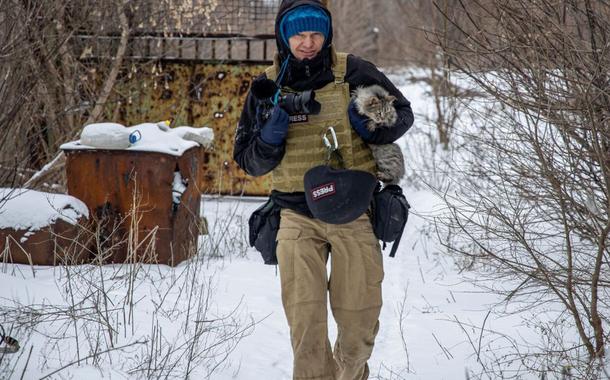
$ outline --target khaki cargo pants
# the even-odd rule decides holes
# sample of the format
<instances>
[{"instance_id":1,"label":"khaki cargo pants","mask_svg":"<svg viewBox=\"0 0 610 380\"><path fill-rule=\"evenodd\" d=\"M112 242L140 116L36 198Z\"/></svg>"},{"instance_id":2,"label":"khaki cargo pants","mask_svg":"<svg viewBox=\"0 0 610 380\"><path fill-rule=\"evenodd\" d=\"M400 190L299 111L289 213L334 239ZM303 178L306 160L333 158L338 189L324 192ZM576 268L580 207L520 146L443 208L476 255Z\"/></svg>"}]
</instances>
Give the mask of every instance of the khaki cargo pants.
<instances>
[{"instance_id":1,"label":"khaki cargo pants","mask_svg":"<svg viewBox=\"0 0 610 380\"><path fill-rule=\"evenodd\" d=\"M366 214L349 224L335 225L308 218L288 209L282 209L277 252L280 273L283 305L290 329L294 358L293 379L356 380L367 379L369 372L367 361L370 357L379 325L378 319L382 303L381 286L383 275L382 257L378 241L374 235L369 218ZM327 294L330 294L331 309L338 328L338 335L333 354L327 332ZM331 272L328 277L326 267L330 252Z\"/></svg>"}]
</instances>

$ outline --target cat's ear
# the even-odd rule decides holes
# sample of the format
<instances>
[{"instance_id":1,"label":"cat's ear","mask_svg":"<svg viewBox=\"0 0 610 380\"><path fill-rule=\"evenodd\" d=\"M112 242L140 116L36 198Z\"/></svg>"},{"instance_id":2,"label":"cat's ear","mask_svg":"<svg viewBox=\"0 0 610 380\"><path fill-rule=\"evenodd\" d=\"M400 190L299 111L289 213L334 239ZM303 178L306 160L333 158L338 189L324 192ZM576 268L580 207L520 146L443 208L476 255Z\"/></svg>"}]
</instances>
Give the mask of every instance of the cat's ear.
<instances>
[{"instance_id":1,"label":"cat's ear","mask_svg":"<svg viewBox=\"0 0 610 380\"><path fill-rule=\"evenodd\" d=\"M387 97L386 95L386 100L390 103L392 103L398 99L396 97L392 95L388 95Z\"/></svg>"}]
</instances>

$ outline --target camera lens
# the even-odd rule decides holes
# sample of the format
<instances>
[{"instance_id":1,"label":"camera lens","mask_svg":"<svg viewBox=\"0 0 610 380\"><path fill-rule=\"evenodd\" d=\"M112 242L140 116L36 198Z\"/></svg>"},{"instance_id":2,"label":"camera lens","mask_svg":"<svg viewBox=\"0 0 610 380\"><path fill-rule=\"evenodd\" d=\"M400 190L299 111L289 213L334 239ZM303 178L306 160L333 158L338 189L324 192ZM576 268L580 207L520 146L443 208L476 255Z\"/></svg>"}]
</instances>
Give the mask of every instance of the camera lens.
<instances>
[{"instance_id":1,"label":"camera lens","mask_svg":"<svg viewBox=\"0 0 610 380\"><path fill-rule=\"evenodd\" d=\"M321 106L319 102L315 101L315 93L311 90L310 90L299 93L291 93L281 96L278 103L288 114L318 114L321 110Z\"/></svg>"}]
</instances>

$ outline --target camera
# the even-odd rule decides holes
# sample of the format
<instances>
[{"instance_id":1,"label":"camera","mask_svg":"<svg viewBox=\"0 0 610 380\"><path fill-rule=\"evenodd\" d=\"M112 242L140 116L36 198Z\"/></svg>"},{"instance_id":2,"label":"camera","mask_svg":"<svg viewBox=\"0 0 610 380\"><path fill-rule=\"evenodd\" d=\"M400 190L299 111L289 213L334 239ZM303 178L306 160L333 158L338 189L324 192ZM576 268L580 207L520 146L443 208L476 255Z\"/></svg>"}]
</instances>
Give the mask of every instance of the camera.
<instances>
[{"instance_id":1,"label":"camera","mask_svg":"<svg viewBox=\"0 0 610 380\"><path fill-rule=\"evenodd\" d=\"M289 93L284 95L280 95L278 99L278 105L289 114L311 114L315 115L320 113L321 109L321 104L315 100L315 92L312 90L308 90L300 93Z\"/></svg>"},{"instance_id":2,"label":"camera","mask_svg":"<svg viewBox=\"0 0 610 380\"><path fill-rule=\"evenodd\" d=\"M282 94L281 91L277 97L277 104L290 115L300 114L315 115L319 114L321 110L321 104L315 100L315 92L311 90L295 93L288 93ZM273 99L280 89L275 82L269 79L257 79L252 84L252 95L256 98L261 101L265 110L263 117L265 119L268 117L274 104Z\"/></svg>"}]
</instances>

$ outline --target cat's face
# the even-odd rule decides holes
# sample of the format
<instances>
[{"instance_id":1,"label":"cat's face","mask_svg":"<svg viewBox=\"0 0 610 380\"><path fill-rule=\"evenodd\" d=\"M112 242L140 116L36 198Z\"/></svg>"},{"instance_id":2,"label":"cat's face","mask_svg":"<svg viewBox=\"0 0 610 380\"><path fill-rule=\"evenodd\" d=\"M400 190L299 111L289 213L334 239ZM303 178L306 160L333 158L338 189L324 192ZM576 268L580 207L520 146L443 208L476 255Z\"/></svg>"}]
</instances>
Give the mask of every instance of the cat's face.
<instances>
[{"instance_id":1,"label":"cat's face","mask_svg":"<svg viewBox=\"0 0 610 380\"><path fill-rule=\"evenodd\" d=\"M380 124L386 123L389 115L395 114L395 110L393 106L393 102L397 99L393 96L388 94L388 96L378 97L372 97L364 103L364 109L366 113L375 123Z\"/></svg>"}]
</instances>

